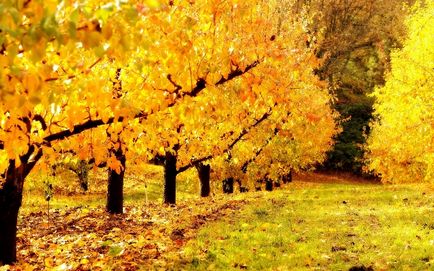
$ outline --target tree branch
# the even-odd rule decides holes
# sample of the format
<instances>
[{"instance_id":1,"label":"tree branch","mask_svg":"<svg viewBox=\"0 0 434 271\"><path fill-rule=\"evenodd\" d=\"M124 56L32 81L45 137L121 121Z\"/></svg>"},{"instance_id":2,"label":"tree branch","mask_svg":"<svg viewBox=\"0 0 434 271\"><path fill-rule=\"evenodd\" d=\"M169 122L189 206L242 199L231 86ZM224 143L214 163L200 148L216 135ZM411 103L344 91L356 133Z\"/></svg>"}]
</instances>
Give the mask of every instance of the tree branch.
<instances>
[{"instance_id":1,"label":"tree branch","mask_svg":"<svg viewBox=\"0 0 434 271\"><path fill-rule=\"evenodd\" d=\"M75 125L72 130L66 130L55 133L45 137L44 141L48 143L56 140L60 140L80 133L87 130L100 126L114 123L115 121L122 122L126 117L120 116L117 120L113 117L109 118L107 122L103 122L101 119L97 120L89 120L81 124ZM190 92L186 92L179 95L179 99L173 101L167 105L167 108L173 107L177 104L179 100L186 96L192 97L196 97L200 92L206 88L206 83L203 78L199 78L196 83L196 85ZM225 83L237 77L242 75L257 66L260 62L255 60L252 64L248 65L244 71L239 69L234 70L229 74L227 78L222 77L215 85L220 85ZM149 114L144 112L140 112L133 117L133 119L139 118L144 119L148 118Z\"/></svg>"},{"instance_id":2,"label":"tree branch","mask_svg":"<svg viewBox=\"0 0 434 271\"><path fill-rule=\"evenodd\" d=\"M256 151L253 157L248 160L242 165L241 169L243 173L246 173L249 165L256 160L256 159L267 145L269 144L274 137L275 136L276 136L279 131L279 129L275 128L273 134L267 139L265 144L261 146L259 150Z\"/></svg>"},{"instance_id":3,"label":"tree branch","mask_svg":"<svg viewBox=\"0 0 434 271\"><path fill-rule=\"evenodd\" d=\"M73 129L69 130L65 130L49 135L44 138L44 143L48 145L51 141L61 140L66 138L80 133L84 131L104 125L111 124L117 121L122 122L126 117L120 116L116 121L114 117L109 118L107 122L103 122L101 119L95 120L89 120L85 122L80 124L74 125ZM237 68L237 69L228 74L227 78L222 76L215 85L220 85L225 83L237 77L242 75L255 67L261 63L258 59L249 65L243 70ZM185 96L196 97L200 92L206 88L206 82L203 78L199 78L196 83L195 87L189 92L184 93L180 94L178 99L170 103L167 107L173 107L179 100ZM149 114L144 112L140 112L133 117L134 119L139 118L148 119ZM0 150L4 149L4 142L0 141ZM60 78L49 78L45 81L54 81ZM100 61L99 58L90 68Z\"/></svg>"},{"instance_id":4,"label":"tree branch","mask_svg":"<svg viewBox=\"0 0 434 271\"><path fill-rule=\"evenodd\" d=\"M270 110L263 114L262 117L257 120L256 120L254 124L247 128L244 128L237 138L234 139L231 144L230 143L222 153L226 153L233 149L233 148L250 130L251 129L257 126L265 120L272 114L272 110L270 108ZM192 161L187 165L180 167L177 171L177 173L181 173L203 162L211 159L215 157L215 155L211 154L198 159L196 159Z\"/></svg>"}]
</instances>

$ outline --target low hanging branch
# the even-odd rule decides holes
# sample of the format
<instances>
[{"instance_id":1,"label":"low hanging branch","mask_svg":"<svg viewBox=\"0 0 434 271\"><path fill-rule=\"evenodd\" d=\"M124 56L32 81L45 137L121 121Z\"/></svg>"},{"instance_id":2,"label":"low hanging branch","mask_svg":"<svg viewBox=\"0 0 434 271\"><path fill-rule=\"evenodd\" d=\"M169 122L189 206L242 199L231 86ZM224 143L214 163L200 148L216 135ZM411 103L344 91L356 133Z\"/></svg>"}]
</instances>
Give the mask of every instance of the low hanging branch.
<instances>
[{"instance_id":1,"label":"low hanging branch","mask_svg":"<svg viewBox=\"0 0 434 271\"><path fill-rule=\"evenodd\" d=\"M241 169L243 173L246 173L247 171L248 166L257 159L257 158L261 153L263 150L279 132L279 129L275 128L273 133L266 141L264 145L263 145L255 152L253 157L246 161L245 162L242 166Z\"/></svg>"},{"instance_id":2,"label":"low hanging branch","mask_svg":"<svg viewBox=\"0 0 434 271\"><path fill-rule=\"evenodd\" d=\"M255 121L255 123L248 127L243 129L237 138L236 138L224 149L222 153L227 153L231 150L233 149L233 148L250 130L251 129L256 127L265 120L269 117L270 117L272 113L272 108L265 113L260 118ZM205 156L201 158L193 160L187 165L180 167L177 171L177 173L181 173L187 170L215 157L217 155L213 154L210 154L212 155Z\"/></svg>"}]
</instances>

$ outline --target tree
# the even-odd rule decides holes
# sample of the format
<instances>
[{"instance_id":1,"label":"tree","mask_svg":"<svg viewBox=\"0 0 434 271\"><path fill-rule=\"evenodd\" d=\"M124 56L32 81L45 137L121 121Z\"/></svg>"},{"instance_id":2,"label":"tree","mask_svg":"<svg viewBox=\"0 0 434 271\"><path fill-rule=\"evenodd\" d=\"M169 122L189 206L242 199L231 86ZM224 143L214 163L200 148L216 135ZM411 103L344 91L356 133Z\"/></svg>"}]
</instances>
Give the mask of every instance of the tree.
<instances>
[{"instance_id":1,"label":"tree","mask_svg":"<svg viewBox=\"0 0 434 271\"><path fill-rule=\"evenodd\" d=\"M374 106L376 119L371 125L372 131L367 143L367 159L369 163L367 169L372 170L382 177L383 182L406 182L431 181L434 176L434 110L433 105L434 71L434 38L432 34L434 30L434 4L431 0L421 5L417 6L416 11L409 18L407 22L408 28L408 35L403 48L392 53L390 73L386 76L386 84L382 87L377 88L374 94L376 101Z\"/></svg>"},{"instance_id":2,"label":"tree","mask_svg":"<svg viewBox=\"0 0 434 271\"><path fill-rule=\"evenodd\" d=\"M295 15L303 18L309 37L306 41L306 45L316 50L317 56L323 59L323 63L316 72L321 78L327 82L337 97L335 108L341 115L340 121L343 127L343 133L335 138L336 142L333 149L328 152L328 157L324 168L348 171L358 174L362 174L363 158L364 151L362 147L365 142L364 133L369 132L368 126L371 119L373 99L368 96L373 91L375 86L384 84L384 74L390 67L390 52L395 48L400 48L405 31L403 20L408 11L408 5L413 4L413 0L364 0L358 1L334 0L328 1L316 0L304 1L297 1L289 8Z\"/></svg>"},{"instance_id":3,"label":"tree","mask_svg":"<svg viewBox=\"0 0 434 271\"><path fill-rule=\"evenodd\" d=\"M53 161L65 150L71 150L84 158L93 152L96 164L105 163L118 174L122 174L124 153L128 144L118 137L119 132L128 141L138 137L137 128L144 123L155 124L150 133L160 130L160 120L149 118L159 112L169 112L181 104L188 108L204 92L219 91L224 84L240 78L240 96L250 100L260 95L284 102L293 81L303 82L305 74L312 74L309 69L303 70L299 63L316 65L316 59L298 49L301 26L292 24L280 25L274 15L279 1L266 2L248 1L238 3L215 1L180 1L163 4L151 0L143 4L133 2L101 5L100 1L86 1L77 6L73 2L25 1L8 0L2 3L0 23L0 89L0 170L2 174L0 195L0 262L9 263L16 260L16 224L25 178L41 158ZM93 149L94 144L86 144L87 137L81 135L92 130L96 131L94 141L106 142L107 134L101 128L108 125L111 145L106 148ZM120 67L123 97L114 97L112 80ZM163 148L164 152L173 168L172 152ZM170 119L167 127L179 127ZM264 112L270 105L257 106ZM286 75L288 70L295 71L291 76ZM177 146L176 140L167 147ZM184 113L182 123L189 118ZM155 142L148 142L152 148ZM76 144L81 139L83 144Z\"/></svg>"},{"instance_id":4,"label":"tree","mask_svg":"<svg viewBox=\"0 0 434 271\"><path fill-rule=\"evenodd\" d=\"M21 203L23 185L26 177L42 156L45 149L49 149L52 142L81 132L105 123L100 118L86 119L89 100L77 99L82 93L76 89L74 95L69 95L73 92L72 79L83 82L77 89L86 89L86 77L95 81L95 76L89 76L91 71L102 59L101 55L120 44L117 38L110 39L113 32L129 30L121 24L126 15L122 10L102 11L96 17L64 2L62 11L50 3L34 1L23 2L15 1L4 1L0 7L1 13L6 15L0 18L0 63L2 67L0 76L1 100L1 120L0 139L2 179L0 193L0 263L10 263L16 260L16 226L18 213ZM108 23L99 16L117 14L116 19ZM115 119L107 119L106 122L113 122ZM89 6L92 11L95 6L94 4ZM101 45L104 39L107 45ZM98 110L94 108L94 117ZM101 25L97 19L101 19Z\"/></svg>"},{"instance_id":5,"label":"tree","mask_svg":"<svg viewBox=\"0 0 434 271\"><path fill-rule=\"evenodd\" d=\"M235 180L243 187L254 187L257 181L264 179L280 180L292 171L297 171L312 167L324 160L326 151L330 149L333 142L332 137L340 131L334 121L336 114L330 107L330 95L326 89L316 88L304 82L303 91L291 91L291 101L282 108L276 108L272 117L262 124L260 128L253 131L241 142L234 147L229 156L217 158L213 162L214 172L214 178L218 179L229 180L227 187ZM312 75L312 82L316 78ZM234 190L230 187L227 191Z\"/></svg>"}]
</instances>

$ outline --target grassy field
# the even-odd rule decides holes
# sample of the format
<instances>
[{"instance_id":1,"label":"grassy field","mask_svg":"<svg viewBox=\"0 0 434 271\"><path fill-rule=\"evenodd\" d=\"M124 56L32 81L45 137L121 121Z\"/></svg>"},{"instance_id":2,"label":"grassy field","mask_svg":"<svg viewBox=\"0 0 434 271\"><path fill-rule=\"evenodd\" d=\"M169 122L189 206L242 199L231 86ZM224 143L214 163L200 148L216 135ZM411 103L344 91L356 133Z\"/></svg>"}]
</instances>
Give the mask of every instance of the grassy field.
<instances>
[{"instance_id":1,"label":"grassy field","mask_svg":"<svg viewBox=\"0 0 434 271\"><path fill-rule=\"evenodd\" d=\"M103 208L105 201L104 180L94 180L89 193L68 195L64 190L57 190L51 202L52 209L88 208L94 213L91 217L81 209L72 211L83 215L83 219L67 216L69 212L61 211L54 214L52 225L47 228L43 225L46 218L41 212L46 205L41 190L37 188L37 181L27 184L20 223L22 239L23 255L33 255L33 259L21 256L20 266L30 265L49 270L54 266L65 266L66 262L74 260L76 264L72 266L81 270L105 270L111 265L121 269L127 264L133 270L312 270L348 270L352 267L370 267L374 270L434 270L434 187L427 184L403 185L383 185L341 176L314 174L296 176L295 181L273 192L255 192L223 196L218 193L213 198L205 200L199 198L195 171L181 176L178 186L178 208L161 207L162 183L162 173L160 168L151 168L145 174L147 182L128 177L125 184L125 197L126 215L114 218L104 215ZM124 255L113 255L113 250L94 244L106 244L107 240L122 245ZM111 229L121 228L130 232L128 242L123 242L122 231L113 233ZM45 248L41 252L33 246L27 246L25 240ZM32 216L39 210L39 217L35 217L31 226L25 223ZM99 265L103 260L105 268L95 269L94 260ZM87 243L95 247L81 247ZM62 244L57 243L60 233Z\"/></svg>"},{"instance_id":2,"label":"grassy field","mask_svg":"<svg viewBox=\"0 0 434 271\"><path fill-rule=\"evenodd\" d=\"M352 267L371 267L375 270L434 270L434 196L430 186L424 185L402 185L396 186L349 184L342 180L340 184L327 183L295 182L284 189L267 193L255 193L250 195L251 201L240 212L207 225L199 231L197 238L191 240L183 250L187 263L182 269L197 270L213 269L222 270L348 270Z\"/></svg>"}]
</instances>

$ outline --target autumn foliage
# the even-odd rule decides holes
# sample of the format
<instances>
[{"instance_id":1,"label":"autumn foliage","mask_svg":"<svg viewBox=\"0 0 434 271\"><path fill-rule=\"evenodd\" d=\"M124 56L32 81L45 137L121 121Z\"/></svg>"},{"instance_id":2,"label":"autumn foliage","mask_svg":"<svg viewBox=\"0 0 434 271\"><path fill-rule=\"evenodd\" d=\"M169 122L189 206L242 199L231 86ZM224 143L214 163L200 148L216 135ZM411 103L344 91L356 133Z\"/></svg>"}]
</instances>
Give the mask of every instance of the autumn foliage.
<instances>
[{"instance_id":1,"label":"autumn foliage","mask_svg":"<svg viewBox=\"0 0 434 271\"><path fill-rule=\"evenodd\" d=\"M375 91L376 104L374 106L377 120L371 124L372 131L367 144L369 168L381 176L385 182L407 182L432 181L434 174L434 108L433 83L434 55L432 51L434 40L433 32L434 20L433 16L434 6L433 1L429 1L424 5L420 6L408 20L408 36L404 43L404 48L393 53L391 61L391 70L386 79L386 84Z\"/></svg>"},{"instance_id":2,"label":"autumn foliage","mask_svg":"<svg viewBox=\"0 0 434 271\"><path fill-rule=\"evenodd\" d=\"M176 175L181 171L231 152L239 141L246 141L237 148L239 159L253 153L265 143L270 145L258 162L269 164L268 172L273 173L290 168L303 168L322 160L334 134L338 131L334 123L335 113L329 108L332 98L326 88L312 72L320 64L311 49L305 46L305 34L301 22L286 17L279 1L264 2L258 1L146 1L142 3L86 1L79 5L71 1L10 1L1 3L0 34L0 91L0 170L2 174L0 193L0 262L8 263L16 260L15 248L16 220L21 203L23 186L26 177L35 166L48 169L59 160L76 159L91 161L96 166L109 166L108 190L115 178L118 193L116 197L122 197L122 180L126 167L125 158L135 163L154 162L163 157L167 178L176 183ZM279 149L280 156L274 158L274 149Z\"/></svg>"},{"instance_id":3,"label":"autumn foliage","mask_svg":"<svg viewBox=\"0 0 434 271\"><path fill-rule=\"evenodd\" d=\"M239 184L239 191L244 192L266 182L268 190L294 172L313 168L324 160L340 129L335 120L340 116L331 108L335 99L329 88L345 88L349 85L367 89L383 82L382 74L389 67L388 50L395 46L397 33L381 34L391 30L402 31L391 22L402 20L398 13L372 14L373 10L389 11L388 1L337 1L324 5L324 1L249 0L245 1L199 0L160 1L156 0L132 1L28 1L6 0L0 3L0 199L0 265L17 261L17 220L27 176L36 168L48 174L60 166L79 165L78 174L86 174L92 168L107 168L107 213L123 213L123 180L125 172L133 169L136 178L141 179L141 168L149 163L164 167L164 203L176 204L176 175L191 169L197 169L203 197L210 196L210 179L219 186L230 180ZM376 100L372 132L366 143L367 169L392 182L428 181L434 177L433 43L433 2L416 5L408 22L408 36L403 42L403 48L392 53L390 69L383 86L377 87L373 95ZM379 30L384 19L389 21L386 31ZM366 26L361 23L365 17L370 18ZM175 241L180 232L171 232ZM112 230L106 224L103 232Z\"/></svg>"}]
</instances>

